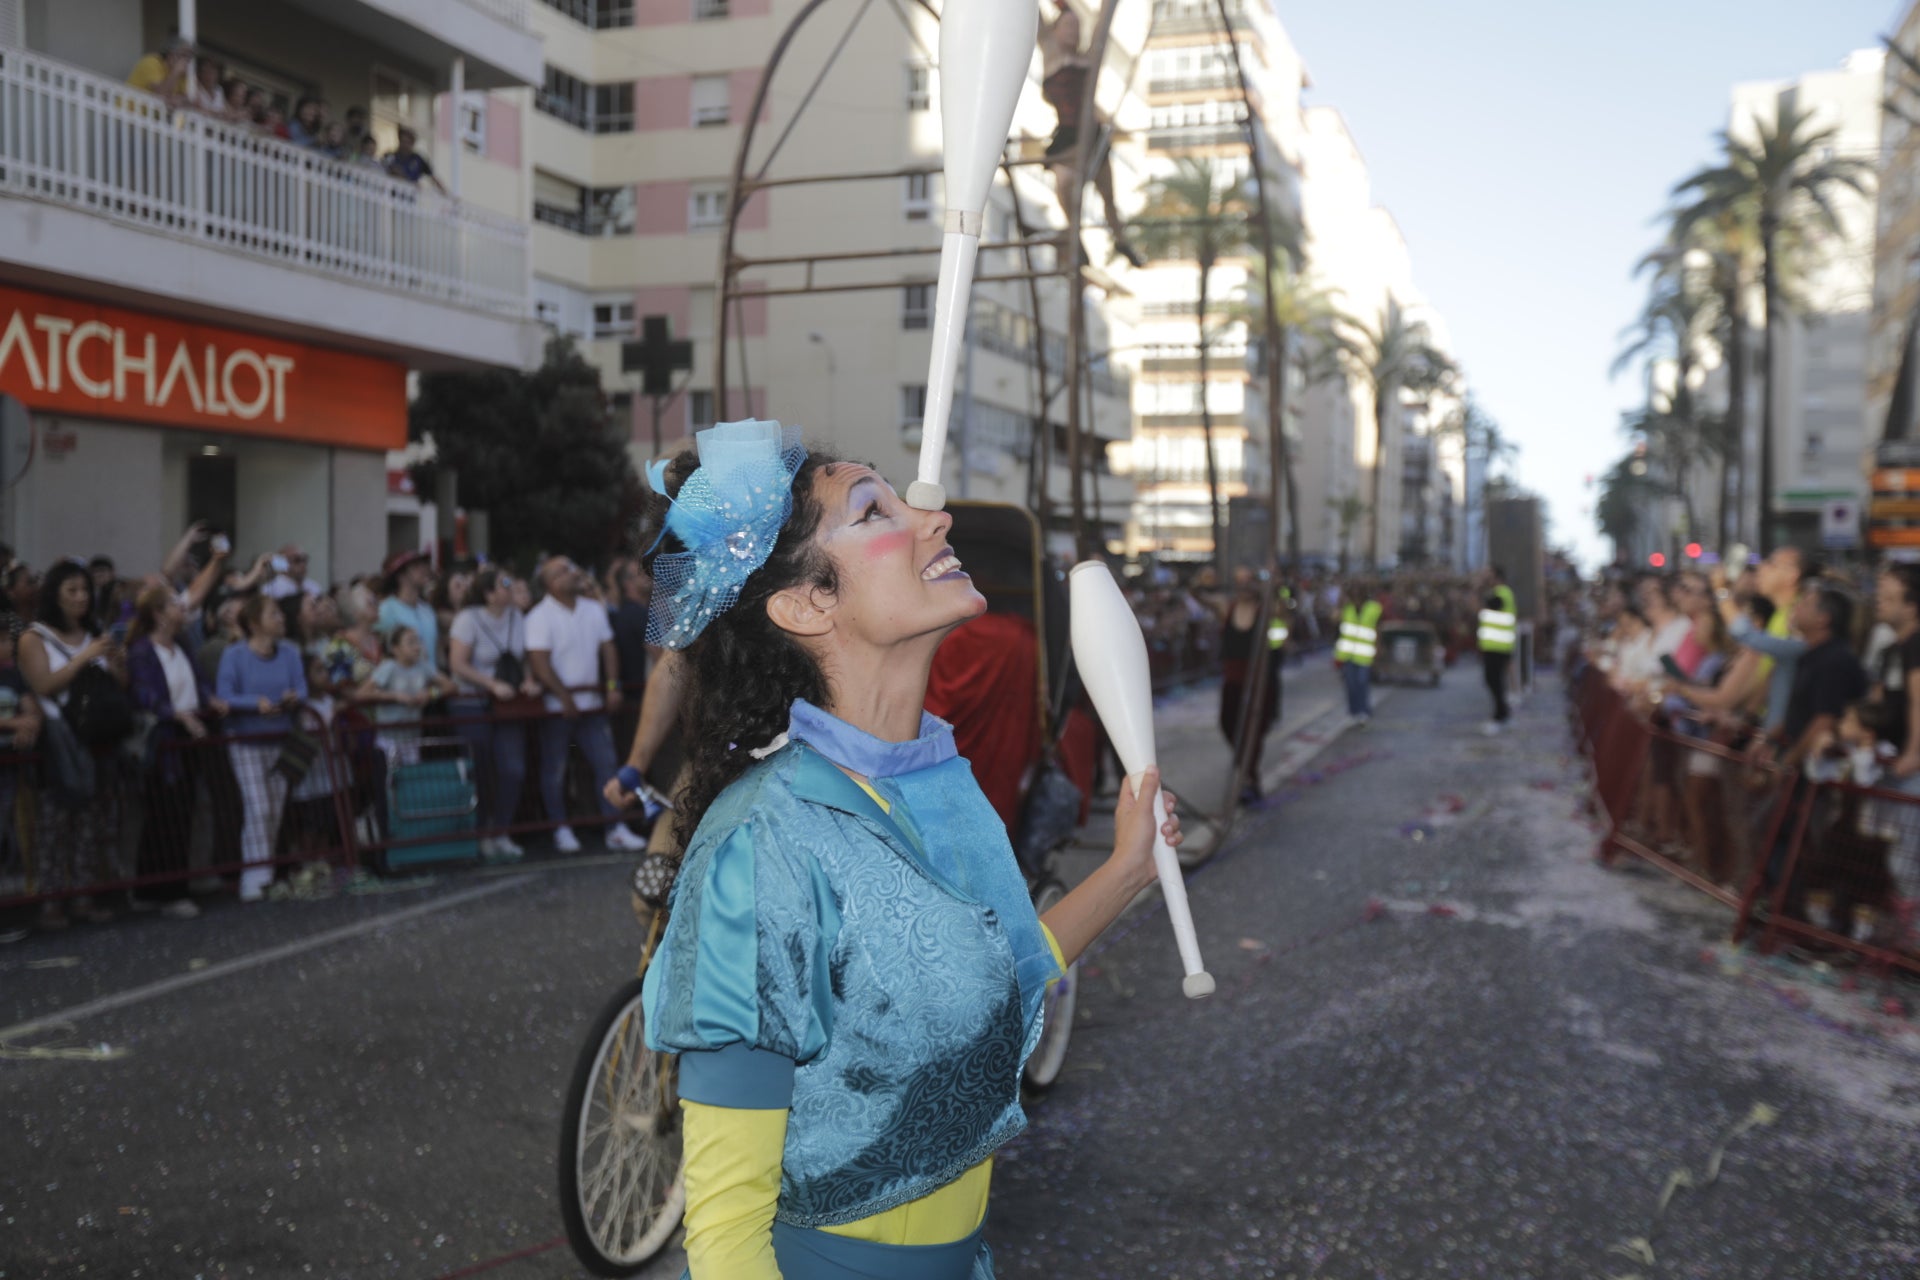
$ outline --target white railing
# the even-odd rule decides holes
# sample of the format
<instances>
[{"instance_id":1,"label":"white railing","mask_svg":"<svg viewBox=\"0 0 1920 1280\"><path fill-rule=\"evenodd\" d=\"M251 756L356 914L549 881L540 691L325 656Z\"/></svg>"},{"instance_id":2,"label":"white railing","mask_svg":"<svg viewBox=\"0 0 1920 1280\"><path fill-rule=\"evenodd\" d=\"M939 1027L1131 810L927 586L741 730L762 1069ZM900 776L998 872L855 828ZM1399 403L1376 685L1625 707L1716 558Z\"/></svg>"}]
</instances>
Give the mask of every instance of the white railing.
<instances>
[{"instance_id":1,"label":"white railing","mask_svg":"<svg viewBox=\"0 0 1920 1280\"><path fill-rule=\"evenodd\" d=\"M0 49L0 196L17 196L78 208L109 220L338 278L511 317L530 315L527 225L395 180L378 168L350 165L189 112L168 110L157 98L51 59L16 49Z\"/></svg>"},{"instance_id":2,"label":"white railing","mask_svg":"<svg viewBox=\"0 0 1920 1280\"><path fill-rule=\"evenodd\" d=\"M527 0L464 0L469 6L487 13L519 29L527 29L530 25L530 20Z\"/></svg>"}]
</instances>

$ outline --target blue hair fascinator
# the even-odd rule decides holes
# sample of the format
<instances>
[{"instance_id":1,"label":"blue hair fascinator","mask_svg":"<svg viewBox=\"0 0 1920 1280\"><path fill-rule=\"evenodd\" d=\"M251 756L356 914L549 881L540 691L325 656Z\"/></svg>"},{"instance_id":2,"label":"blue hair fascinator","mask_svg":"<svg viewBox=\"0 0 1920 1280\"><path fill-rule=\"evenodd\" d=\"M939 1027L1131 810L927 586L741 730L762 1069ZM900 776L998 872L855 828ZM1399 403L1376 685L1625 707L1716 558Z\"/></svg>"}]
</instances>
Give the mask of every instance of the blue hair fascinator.
<instances>
[{"instance_id":1,"label":"blue hair fascinator","mask_svg":"<svg viewBox=\"0 0 1920 1280\"><path fill-rule=\"evenodd\" d=\"M716 616L735 604L746 579L766 562L792 509L791 483L806 456L797 427L784 427L777 421L748 420L718 424L695 434L699 464L672 498L661 537L671 532L687 550L656 556L646 642L677 650L688 646ZM666 460L649 463L646 476L655 492L665 495Z\"/></svg>"}]
</instances>

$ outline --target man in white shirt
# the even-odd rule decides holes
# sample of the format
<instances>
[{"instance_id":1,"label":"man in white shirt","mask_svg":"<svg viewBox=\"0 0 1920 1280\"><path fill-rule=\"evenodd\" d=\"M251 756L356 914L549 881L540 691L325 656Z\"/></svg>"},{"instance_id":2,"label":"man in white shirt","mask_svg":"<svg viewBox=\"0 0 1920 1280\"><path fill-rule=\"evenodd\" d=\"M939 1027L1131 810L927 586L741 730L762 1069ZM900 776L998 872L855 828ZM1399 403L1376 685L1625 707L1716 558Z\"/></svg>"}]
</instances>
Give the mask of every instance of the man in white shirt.
<instances>
[{"instance_id":1,"label":"man in white shirt","mask_svg":"<svg viewBox=\"0 0 1920 1280\"><path fill-rule=\"evenodd\" d=\"M275 599L282 599L302 592L315 598L326 593L323 586L307 576L310 556L296 545L288 543L274 556L273 567L276 571L275 575L262 589L263 594Z\"/></svg>"},{"instance_id":2,"label":"man in white shirt","mask_svg":"<svg viewBox=\"0 0 1920 1280\"><path fill-rule=\"evenodd\" d=\"M529 613L524 626L529 671L545 690L546 717L539 725L541 795L548 819L557 824L554 834L555 847L566 854L578 851L581 845L567 824L563 787L569 744L578 744L593 773L597 789L603 789L618 767L607 713L620 705L618 658L605 608L581 596L586 575L565 556L554 556L543 565L539 576L547 594ZM609 848L641 852L646 843L618 820L620 810L600 794L600 810L611 821L605 836Z\"/></svg>"}]
</instances>

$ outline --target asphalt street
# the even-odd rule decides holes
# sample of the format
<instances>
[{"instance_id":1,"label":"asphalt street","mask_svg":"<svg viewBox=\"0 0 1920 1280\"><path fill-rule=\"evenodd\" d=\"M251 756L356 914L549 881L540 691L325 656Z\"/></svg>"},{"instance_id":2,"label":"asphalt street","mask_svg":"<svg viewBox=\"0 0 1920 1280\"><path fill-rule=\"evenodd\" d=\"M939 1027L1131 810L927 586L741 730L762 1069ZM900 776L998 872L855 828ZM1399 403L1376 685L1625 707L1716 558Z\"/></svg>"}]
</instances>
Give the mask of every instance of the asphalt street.
<instances>
[{"instance_id":1,"label":"asphalt street","mask_svg":"<svg viewBox=\"0 0 1920 1280\"><path fill-rule=\"evenodd\" d=\"M1187 1003L1163 911L1145 902L1090 954L1066 1072L998 1162L989 1231L1002 1277L1787 1277L1909 1280L1920 1275L1920 1047L1913 987L1855 991L1747 960L1724 947L1725 916L1652 873L1596 865L1557 687L1539 689L1508 737L1483 739L1477 671L1455 670L1438 690L1397 690L1369 729L1341 731L1325 669L1290 671L1287 750L1276 744L1274 772L1294 770L1190 879L1191 904L1218 996ZM572 1277L556 1206L554 1159L563 1092L586 1024L630 971L641 940L626 903L626 859L586 859L333 897L36 937L0 951L0 1277ZM1202 750L1213 694L1203 689L1162 709L1170 784L1195 793L1221 780ZM647 1275L679 1274L670 1252Z\"/></svg>"}]
</instances>

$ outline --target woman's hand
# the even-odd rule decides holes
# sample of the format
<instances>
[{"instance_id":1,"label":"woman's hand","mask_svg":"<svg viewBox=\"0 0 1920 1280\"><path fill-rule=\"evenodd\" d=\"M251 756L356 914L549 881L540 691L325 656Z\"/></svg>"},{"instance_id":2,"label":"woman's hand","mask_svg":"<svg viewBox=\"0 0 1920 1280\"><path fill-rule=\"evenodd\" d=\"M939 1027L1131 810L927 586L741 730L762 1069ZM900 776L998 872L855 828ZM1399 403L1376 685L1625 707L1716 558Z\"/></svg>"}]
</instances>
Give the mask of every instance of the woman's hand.
<instances>
[{"instance_id":1,"label":"woman's hand","mask_svg":"<svg viewBox=\"0 0 1920 1280\"><path fill-rule=\"evenodd\" d=\"M490 690L495 700L509 701L514 699L517 691L514 686L498 680L491 682Z\"/></svg>"},{"instance_id":2,"label":"woman's hand","mask_svg":"<svg viewBox=\"0 0 1920 1280\"><path fill-rule=\"evenodd\" d=\"M224 717L229 713L230 705L227 701L216 697L209 700L208 705L214 715L220 717Z\"/></svg>"},{"instance_id":3,"label":"woman's hand","mask_svg":"<svg viewBox=\"0 0 1920 1280\"><path fill-rule=\"evenodd\" d=\"M260 715L270 715L275 711L276 704L264 697L257 698L257 710Z\"/></svg>"},{"instance_id":4,"label":"woman's hand","mask_svg":"<svg viewBox=\"0 0 1920 1280\"><path fill-rule=\"evenodd\" d=\"M203 722L192 712L181 712L176 715L176 719L192 739L199 739L207 736L207 729Z\"/></svg>"},{"instance_id":5,"label":"woman's hand","mask_svg":"<svg viewBox=\"0 0 1920 1280\"><path fill-rule=\"evenodd\" d=\"M1123 780L1115 812L1116 837L1113 859L1143 888L1156 878L1156 870L1152 856L1154 841L1154 823L1157 816L1161 818L1161 829L1171 847L1178 848L1183 838L1178 817L1174 813L1177 798L1169 791L1160 792L1164 798L1164 812L1160 815L1153 814L1150 801L1161 783L1157 768L1148 770L1140 777L1137 797L1131 780Z\"/></svg>"},{"instance_id":6,"label":"woman's hand","mask_svg":"<svg viewBox=\"0 0 1920 1280\"><path fill-rule=\"evenodd\" d=\"M73 662L77 665L83 666L97 659L108 657L112 653L115 643L110 633L104 632L89 640L74 657Z\"/></svg>"}]
</instances>

